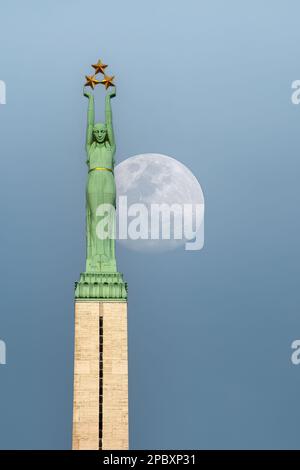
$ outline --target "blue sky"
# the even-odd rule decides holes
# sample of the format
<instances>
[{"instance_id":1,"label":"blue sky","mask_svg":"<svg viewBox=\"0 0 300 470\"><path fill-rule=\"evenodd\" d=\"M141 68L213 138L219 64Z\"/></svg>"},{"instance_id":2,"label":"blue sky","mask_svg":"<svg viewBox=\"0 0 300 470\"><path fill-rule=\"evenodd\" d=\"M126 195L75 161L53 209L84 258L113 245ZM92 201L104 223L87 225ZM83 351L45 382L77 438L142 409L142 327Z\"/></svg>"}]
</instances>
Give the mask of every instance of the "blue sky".
<instances>
[{"instance_id":1,"label":"blue sky","mask_svg":"<svg viewBox=\"0 0 300 470\"><path fill-rule=\"evenodd\" d=\"M300 107L291 104L291 82L300 78L298 56L300 3L293 1L196 1L158 0L140 2L136 0L105 2L12 0L1 7L0 78L7 86L7 105L0 105L1 257L0 338L7 344L7 364L0 367L0 448L71 448L74 313L73 306L74 283L84 268L84 197L86 173L84 147L86 102L82 96L82 80L99 56L116 76L118 95L113 104L118 162L140 153L163 153L179 160L189 168L200 181L206 202L205 247L199 252L178 251L150 256L118 248L118 264L129 285L129 339L130 441L132 449L299 448L298 425L300 417L298 402L300 370L290 362L292 340L300 337L299 306L299 149ZM99 103L98 118L104 112Z\"/></svg>"}]
</instances>

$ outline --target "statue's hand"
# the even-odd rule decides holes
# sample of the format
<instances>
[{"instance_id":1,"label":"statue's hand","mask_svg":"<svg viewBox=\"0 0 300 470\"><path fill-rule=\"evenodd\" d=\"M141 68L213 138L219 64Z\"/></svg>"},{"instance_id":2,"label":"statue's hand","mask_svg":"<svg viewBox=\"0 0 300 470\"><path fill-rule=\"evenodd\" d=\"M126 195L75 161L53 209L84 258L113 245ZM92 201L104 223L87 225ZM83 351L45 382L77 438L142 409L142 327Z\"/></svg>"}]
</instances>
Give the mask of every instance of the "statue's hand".
<instances>
[{"instance_id":1,"label":"statue's hand","mask_svg":"<svg viewBox=\"0 0 300 470\"><path fill-rule=\"evenodd\" d=\"M116 96L116 87L114 86L113 85L112 89L108 94L109 97L112 98Z\"/></svg>"},{"instance_id":2,"label":"statue's hand","mask_svg":"<svg viewBox=\"0 0 300 470\"><path fill-rule=\"evenodd\" d=\"M92 94L86 91L85 87L83 87L83 95L88 98L91 98Z\"/></svg>"}]
</instances>

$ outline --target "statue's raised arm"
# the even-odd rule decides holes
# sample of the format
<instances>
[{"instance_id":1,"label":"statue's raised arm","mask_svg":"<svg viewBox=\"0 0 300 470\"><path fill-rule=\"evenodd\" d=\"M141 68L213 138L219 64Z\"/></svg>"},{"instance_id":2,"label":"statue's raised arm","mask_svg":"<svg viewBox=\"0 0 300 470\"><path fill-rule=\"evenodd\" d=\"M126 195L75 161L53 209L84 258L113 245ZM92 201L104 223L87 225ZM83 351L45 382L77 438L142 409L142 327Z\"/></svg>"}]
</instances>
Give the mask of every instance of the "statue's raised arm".
<instances>
[{"instance_id":1,"label":"statue's raised arm","mask_svg":"<svg viewBox=\"0 0 300 470\"><path fill-rule=\"evenodd\" d=\"M108 139L112 150L112 154L114 155L116 148L114 133L113 128L112 115L111 104L110 100L115 96L116 96L116 90L115 86L113 86L113 90L109 92L106 96L105 107L105 114L107 133Z\"/></svg>"},{"instance_id":2,"label":"statue's raised arm","mask_svg":"<svg viewBox=\"0 0 300 470\"><path fill-rule=\"evenodd\" d=\"M92 143L93 139L94 117L94 96L90 93L86 92L84 86L83 93L85 97L87 97L89 101L88 106L87 120L86 137L86 152L88 153L90 147Z\"/></svg>"}]
</instances>

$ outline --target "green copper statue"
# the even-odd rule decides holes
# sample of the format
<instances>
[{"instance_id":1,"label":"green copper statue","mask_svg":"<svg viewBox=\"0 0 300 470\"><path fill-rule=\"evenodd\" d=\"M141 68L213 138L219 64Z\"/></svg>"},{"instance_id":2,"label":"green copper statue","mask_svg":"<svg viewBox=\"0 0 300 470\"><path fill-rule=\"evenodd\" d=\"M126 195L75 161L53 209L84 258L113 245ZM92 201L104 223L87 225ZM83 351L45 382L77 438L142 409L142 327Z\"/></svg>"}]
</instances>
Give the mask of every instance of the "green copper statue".
<instances>
[{"instance_id":1,"label":"green copper statue","mask_svg":"<svg viewBox=\"0 0 300 470\"><path fill-rule=\"evenodd\" d=\"M114 226L114 213L109 214L111 219L108 224L110 228L110 236L105 239L101 239L97 233L97 225L100 221L96 211L101 205L106 204L115 207L116 203L116 190L113 170L114 170L115 141L112 122L111 99L116 93L114 89L106 95L105 104L105 123L94 123L94 98L92 94L84 91L84 95L89 99L88 110L86 140L86 145L87 163L89 170L86 191L86 222L87 244L86 272L116 272L115 247L115 242L112 230Z\"/></svg>"},{"instance_id":2,"label":"green copper statue","mask_svg":"<svg viewBox=\"0 0 300 470\"><path fill-rule=\"evenodd\" d=\"M86 150L88 170L88 175L86 189L86 237L87 241L86 258L86 271L81 274L79 282L75 282L75 299L100 299L126 301L127 297L127 285L123 280L122 274L117 271L115 252L115 223L116 189L114 174L115 152L116 148L112 122L111 99L117 94L113 81L114 77L105 75L104 70L107 66L99 62L93 66L95 70L95 75L86 76L87 81L83 90L84 96L88 98L88 108L86 138ZM107 92L105 99L105 123L95 123L94 100L93 94L86 91L85 87L89 86L93 89L99 83L103 84L106 90L112 86L112 91ZM107 227L105 234L99 232L99 226L104 220ZM104 74L104 78L100 83L95 76L100 72Z\"/></svg>"}]
</instances>

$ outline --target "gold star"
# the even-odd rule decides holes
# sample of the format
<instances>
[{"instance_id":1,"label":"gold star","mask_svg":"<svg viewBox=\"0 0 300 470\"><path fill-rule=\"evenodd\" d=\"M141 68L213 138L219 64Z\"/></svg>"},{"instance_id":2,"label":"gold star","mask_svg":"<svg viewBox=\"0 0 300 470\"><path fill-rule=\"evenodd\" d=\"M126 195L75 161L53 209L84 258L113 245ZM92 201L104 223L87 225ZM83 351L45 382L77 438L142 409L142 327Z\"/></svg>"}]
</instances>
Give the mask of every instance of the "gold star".
<instances>
[{"instance_id":1,"label":"gold star","mask_svg":"<svg viewBox=\"0 0 300 470\"><path fill-rule=\"evenodd\" d=\"M93 64L92 66L95 70L95 75L99 73L100 71L103 74L105 74L104 70L107 66L107 65L102 63L100 59L99 59L97 63L98 64Z\"/></svg>"},{"instance_id":2,"label":"gold star","mask_svg":"<svg viewBox=\"0 0 300 470\"><path fill-rule=\"evenodd\" d=\"M104 75L104 79L101 82L105 87L107 89L111 86L115 86L113 82L114 78L114 76L110 76Z\"/></svg>"},{"instance_id":3,"label":"gold star","mask_svg":"<svg viewBox=\"0 0 300 470\"><path fill-rule=\"evenodd\" d=\"M90 86L93 90L95 86L101 82L99 81L95 78L95 75L91 76L85 76L87 81L86 80L85 86Z\"/></svg>"}]
</instances>

